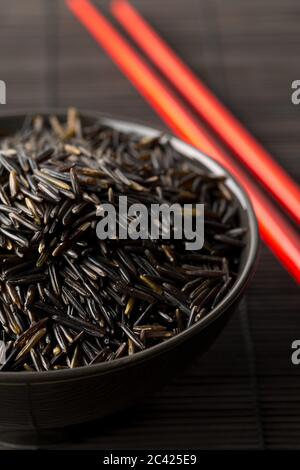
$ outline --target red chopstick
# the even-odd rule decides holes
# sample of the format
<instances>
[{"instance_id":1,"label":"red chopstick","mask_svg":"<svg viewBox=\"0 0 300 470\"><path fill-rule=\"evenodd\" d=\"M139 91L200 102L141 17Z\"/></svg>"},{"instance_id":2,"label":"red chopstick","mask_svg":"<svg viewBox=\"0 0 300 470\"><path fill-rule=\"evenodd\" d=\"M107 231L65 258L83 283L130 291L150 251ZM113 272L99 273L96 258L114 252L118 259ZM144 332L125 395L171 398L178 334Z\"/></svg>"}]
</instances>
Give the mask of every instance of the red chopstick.
<instances>
[{"instance_id":1,"label":"red chopstick","mask_svg":"<svg viewBox=\"0 0 300 470\"><path fill-rule=\"evenodd\" d=\"M170 91L140 56L115 29L103 15L87 0L67 0L68 6L96 40L106 51L120 68L168 125L183 138L213 157L232 173L249 194L258 218L260 231L262 238L294 278L300 283L300 246L297 234L280 213L268 200L264 195L251 181L242 170L235 166L231 159L184 107L177 97Z\"/></svg>"},{"instance_id":2,"label":"red chopstick","mask_svg":"<svg viewBox=\"0 0 300 470\"><path fill-rule=\"evenodd\" d=\"M172 50L166 43L141 16L127 0L114 0L111 5L112 12L118 20L137 43L147 54L156 65L177 88L180 92L230 148L234 153L257 177L297 222L300 222L300 188L272 157L231 113Z\"/></svg>"}]
</instances>

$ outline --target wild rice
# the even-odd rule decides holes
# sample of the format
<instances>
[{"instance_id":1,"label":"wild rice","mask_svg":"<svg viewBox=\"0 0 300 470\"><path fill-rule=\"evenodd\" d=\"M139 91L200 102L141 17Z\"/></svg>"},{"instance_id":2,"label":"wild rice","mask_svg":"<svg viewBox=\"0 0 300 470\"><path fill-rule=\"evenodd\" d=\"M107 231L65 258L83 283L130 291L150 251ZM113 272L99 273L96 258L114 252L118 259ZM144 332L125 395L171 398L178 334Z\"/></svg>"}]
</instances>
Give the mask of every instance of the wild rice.
<instances>
[{"instance_id":1,"label":"wild rice","mask_svg":"<svg viewBox=\"0 0 300 470\"><path fill-rule=\"evenodd\" d=\"M0 140L0 337L5 343L7 355L1 371L39 371L63 369L104 362L130 355L169 339L200 320L219 304L234 284L245 242L245 228L240 226L238 205L223 176L212 175L196 166L177 153L165 136L151 138L120 132L100 123L87 126L81 122L78 112L72 107L64 124L57 116L27 118L21 131ZM142 203L149 207L151 203L202 202L205 206L205 242L202 251L185 251L185 240L98 240L95 229L104 202L115 204L121 226L127 221L118 211L117 200L120 195L126 195L130 203ZM193 218L196 214L193 209L188 215Z\"/></svg>"}]
</instances>

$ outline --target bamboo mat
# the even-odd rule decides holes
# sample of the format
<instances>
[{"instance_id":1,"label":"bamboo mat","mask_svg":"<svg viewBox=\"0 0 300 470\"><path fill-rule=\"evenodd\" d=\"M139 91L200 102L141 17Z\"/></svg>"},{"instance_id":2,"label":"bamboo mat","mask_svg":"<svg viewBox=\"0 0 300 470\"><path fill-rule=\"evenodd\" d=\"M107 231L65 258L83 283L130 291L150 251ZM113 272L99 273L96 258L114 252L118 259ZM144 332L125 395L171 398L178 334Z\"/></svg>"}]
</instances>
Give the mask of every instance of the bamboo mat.
<instances>
[{"instance_id":1,"label":"bamboo mat","mask_svg":"<svg viewBox=\"0 0 300 470\"><path fill-rule=\"evenodd\" d=\"M138 407L110 419L72 430L64 443L57 443L57 448L128 448L196 448L200 449L279 448L300 448L300 368L291 364L291 342L300 337L299 306L299 291L294 283L266 248L262 247L257 273L239 309L222 335L206 356L192 364L186 372L154 397ZM150 0L135 0L134 3L187 62L265 145L292 176L299 181L300 173L299 159L300 139L299 124L300 108L291 104L291 81L300 78L299 48L300 34L300 4L298 0L225 0ZM164 127L155 114L67 10L63 0L0 0L1 11L0 22L0 78L7 82L7 104L1 111L23 108L75 105ZM94 1L105 9L107 1Z\"/></svg>"}]
</instances>

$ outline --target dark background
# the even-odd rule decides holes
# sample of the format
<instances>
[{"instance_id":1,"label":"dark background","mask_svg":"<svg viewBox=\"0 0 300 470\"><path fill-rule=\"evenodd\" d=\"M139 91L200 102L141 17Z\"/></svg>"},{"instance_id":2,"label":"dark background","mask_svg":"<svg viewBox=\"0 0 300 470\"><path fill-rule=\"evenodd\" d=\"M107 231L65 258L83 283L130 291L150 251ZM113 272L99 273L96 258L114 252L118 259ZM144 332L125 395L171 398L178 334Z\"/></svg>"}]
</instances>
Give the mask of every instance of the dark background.
<instances>
[{"instance_id":1,"label":"dark background","mask_svg":"<svg viewBox=\"0 0 300 470\"><path fill-rule=\"evenodd\" d=\"M300 368L291 364L291 342L300 338L299 319L299 292L294 282L266 248L262 247L257 273L239 310L209 353L161 392L134 410L122 414L110 421L99 422L71 433L64 443L56 444L60 448L214 448L300 448ZM185 60L263 143L290 174L299 181L300 107L291 104L291 82L300 78L300 0L137 0L133 2ZM67 9L63 0L0 0L0 78L7 83L7 105L1 105L0 112L21 108L76 105L80 108L88 108L115 115L144 121L163 128L162 123ZM106 8L107 1L95 1L96 5Z\"/></svg>"}]
</instances>

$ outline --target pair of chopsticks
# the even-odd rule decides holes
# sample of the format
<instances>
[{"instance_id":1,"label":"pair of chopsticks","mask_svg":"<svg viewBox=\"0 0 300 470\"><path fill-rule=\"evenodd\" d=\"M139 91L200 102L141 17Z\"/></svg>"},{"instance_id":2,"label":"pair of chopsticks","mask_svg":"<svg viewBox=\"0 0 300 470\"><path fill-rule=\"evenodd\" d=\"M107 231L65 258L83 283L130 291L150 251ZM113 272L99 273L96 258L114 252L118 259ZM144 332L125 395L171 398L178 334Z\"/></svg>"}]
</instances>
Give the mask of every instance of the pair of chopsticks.
<instances>
[{"instance_id":1,"label":"pair of chopsticks","mask_svg":"<svg viewBox=\"0 0 300 470\"><path fill-rule=\"evenodd\" d=\"M295 279L300 283L300 241L296 231L269 200L262 191L235 162L233 158L190 112L182 100L177 97L160 77L117 31L107 19L87 0L67 0L68 6L96 40L106 51L114 61L156 111L175 133L219 162L235 177L248 193L253 204L259 223L261 237ZM298 223L300 218L299 204L300 194L298 187L281 168L197 78L159 37L126 0L115 0L112 4L112 12L146 53L169 79L169 80L206 120L218 136L230 146L236 156L251 169L264 185L289 212Z\"/></svg>"},{"instance_id":2,"label":"pair of chopsticks","mask_svg":"<svg viewBox=\"0 0 300 470\"><path fill-rule=\"evenodd\" d=\"M244 164L248 167L298 223L300 222L300 190L294 182L266 151L211 92L174 53L171 49L158 35L126 0L117 0L112 3L112 10L114 15L136 42L186 99Z\"/></svg>"}]
</instances>

